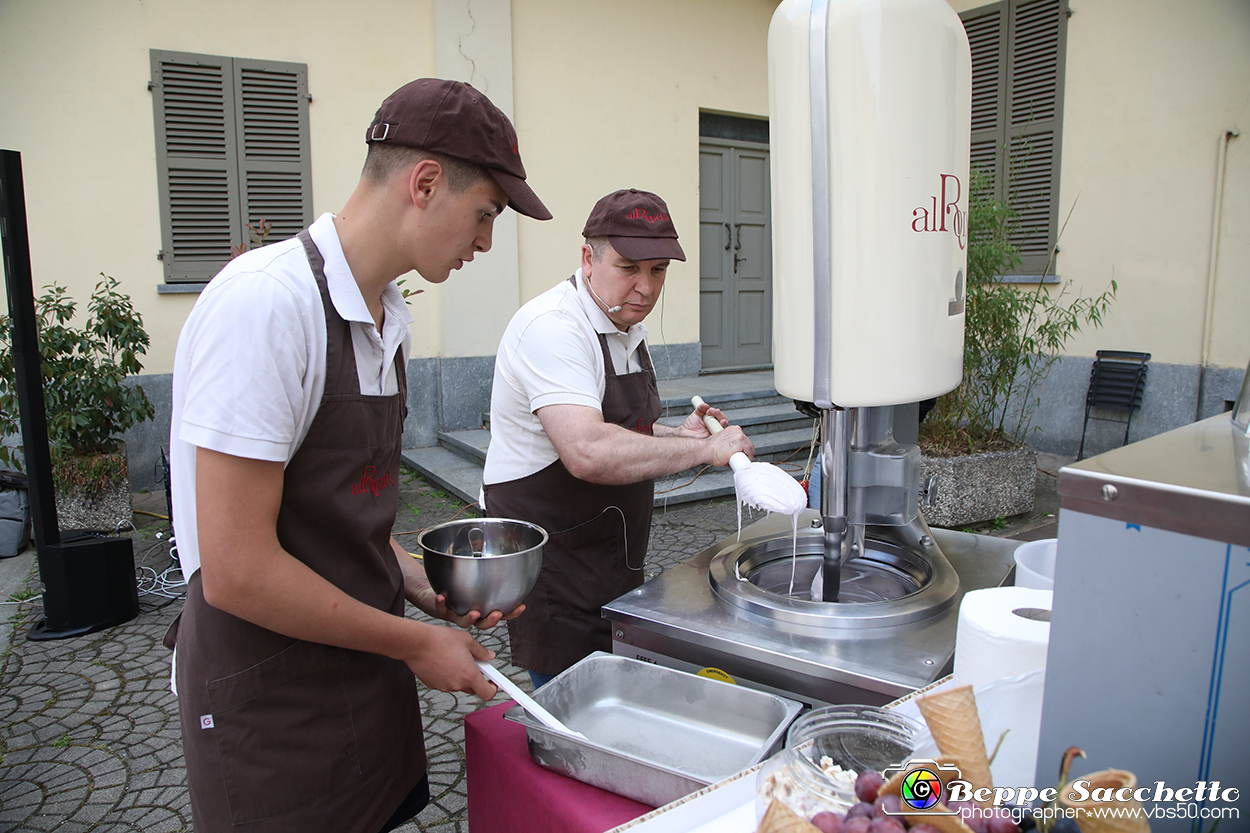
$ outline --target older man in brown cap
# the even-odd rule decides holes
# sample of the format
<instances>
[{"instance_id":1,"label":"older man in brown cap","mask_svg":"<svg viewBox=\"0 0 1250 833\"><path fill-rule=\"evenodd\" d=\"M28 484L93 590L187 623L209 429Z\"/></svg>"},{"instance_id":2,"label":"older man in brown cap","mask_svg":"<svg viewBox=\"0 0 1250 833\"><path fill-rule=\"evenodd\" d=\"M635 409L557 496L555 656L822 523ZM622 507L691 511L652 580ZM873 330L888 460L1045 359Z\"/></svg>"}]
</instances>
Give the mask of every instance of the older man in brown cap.
<instances>
[{"instance_id":1,"label":"older man in brown cap","mask_svg":"<svg viewBox=\"0 0 1250 833\"><path fill-rule=\"evenodd\" d=\"M538 584L525 601L526 611L509 623L513 663L530 671L536 687L595 650L611 650L609 630L601 606L642 583L656 478L702 464L725 465L736 450L753 456L753 445L737 426L711 435L701 417L708 412L725 424L723 414L702 404L678 429L657 424L662 409L643 322L660 298L670 261L686 259L665 202L653 193L630 188L607 195L596 203L584 228L580 267L571 277L524 305L509 323L496 357L491 406L491 442L483 474L487 514L528 520L543 527L550 535Z\"/></svg>"},{"instance_id":2,"label":"older man in brown cap","mask_svg":"<svg viewBox=\"0 0 1250 833\"><path fill-rule=\"evenodd\" d=\"M175 528L188 589L186 604L170 634L195 830L243 832L390 831L426 805L429 791L415 675L431 688L493 697L495 689L474 664L493 655L465 632L404 618L405 601L461 626L494 627L505 613L479 610L457 617L431 589L422 569L391 536L396 510L411 317L395 280L412 269L434 284L491 247L493 222L508 205L539 220L551 217L526 181L512 124L482 93L463 83L421 78L388 97L364 135L369 149L360 182L338 215L324 214L298 237L246 253L229 263L202 292L181 333L175 360L171 449Z\"/></svg>"}]
</instances>

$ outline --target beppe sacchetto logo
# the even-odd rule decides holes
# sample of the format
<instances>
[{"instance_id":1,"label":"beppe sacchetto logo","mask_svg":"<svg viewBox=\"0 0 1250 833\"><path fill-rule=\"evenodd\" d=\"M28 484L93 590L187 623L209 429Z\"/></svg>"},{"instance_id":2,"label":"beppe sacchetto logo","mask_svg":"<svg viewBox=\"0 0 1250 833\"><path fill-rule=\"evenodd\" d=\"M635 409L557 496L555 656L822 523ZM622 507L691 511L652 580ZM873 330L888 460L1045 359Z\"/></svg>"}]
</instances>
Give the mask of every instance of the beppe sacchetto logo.
<instances>
[{"instance_id":1,"label":"beppe sacchetto logo","mask_svg":"<svg viewBox=\"0 0 1250 833\"><path fill-rule=\"evenodd\" d=\"M956 815L957 811L949 808L950 792L947 784L966 783L960 780L962 775L958 767L949 763L938 763L932 759L910 761L905 764L884 769L882 775L887 781L903 772L900 788L901 807L898 812L884 811L893 815L904 815L922 812L938 815Z\"/></svg>"},{"instance_id":2,"label":"beppe sacchetto logo","mask_svg":"<svg viewBox=\"0 0 1250 833\"><path fill-rule=\"evenodd\" d=\"M1240 819L1240 809L1233 805L1240 799L1240 789L1214 781L1198 781L1191 787L1171 788L1161 781L1149 786L1104 786L1101 780L1075 779L1062 788L1008 787L975 787L964 779L958 765L921 758L885 769L881 775L888 781L897 780L900 800L899 810L884 809L887 815L958 815L966 821L970 818L996 819L1010 817L1018 823L1028 816L1037 821L1079 817L1168 819Z\"/></svg>"}]
</instances>

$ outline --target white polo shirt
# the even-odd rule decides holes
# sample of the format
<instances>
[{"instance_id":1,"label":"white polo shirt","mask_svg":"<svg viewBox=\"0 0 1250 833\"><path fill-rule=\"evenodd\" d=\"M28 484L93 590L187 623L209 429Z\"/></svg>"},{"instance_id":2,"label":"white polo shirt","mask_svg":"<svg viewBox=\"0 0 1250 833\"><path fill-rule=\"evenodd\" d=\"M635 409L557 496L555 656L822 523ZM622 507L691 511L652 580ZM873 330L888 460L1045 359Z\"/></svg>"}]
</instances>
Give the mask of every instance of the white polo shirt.
<instances>
[{"instance_id":1,"label":"white polo shirt","mask_svg":"<svg viewBox=\"0 0 1250 833\"><path fill-rule=\"evenodd\" d=\"M200 566L195 495L195 449L199 447L250 459L289 462L304 439L319 407L326 379L326 327L323 303L302 244L294 238L242 254L228 263L203 290L183 328L177 346L173 378L171 436L171 486L177 548L184 576L189 579ZM396 283L389 284L382 296L384 320L380 335L343 254L331 214L326 213L310 226L310 234L322 255L329 296L338 314L349 323L361 392L367 395L392 395L399 389L393 359L400 349L405 363L409 354L411 315Z\"/></svg>"},{"instance_id":2,"label":"white polo shirt","mask_svg":"<svg viewBox=\"0 0 1250 833\"><path fill-rule=\"evenodd\" d=\"M575 274L576 287L566 280L523 305L512 318L502 338L496 358L491 397L491 438L483 475L484 484L507 482L538 472L559 458L535 411L547 405L570 404L601 409L607 379L597 334L605 333L616 374L641 371L640 348L647 335L646 325L640 322L622 333L591 297L580 267Z\"/></svg>"}]
</instances>

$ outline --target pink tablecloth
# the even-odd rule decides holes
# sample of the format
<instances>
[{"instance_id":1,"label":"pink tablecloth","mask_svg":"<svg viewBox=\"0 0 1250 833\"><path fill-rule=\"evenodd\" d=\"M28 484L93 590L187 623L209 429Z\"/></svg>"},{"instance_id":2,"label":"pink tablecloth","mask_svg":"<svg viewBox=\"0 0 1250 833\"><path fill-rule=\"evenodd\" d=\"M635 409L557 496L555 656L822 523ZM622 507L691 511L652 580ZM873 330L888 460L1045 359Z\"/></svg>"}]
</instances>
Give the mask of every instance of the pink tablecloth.
<instances>
[{"instance_id":1,"label":"pink tablecloth","mask_svg":"<svg viewBox=\"0 0 1250 833\"><path fill-rule=\"evenodd\" d=\"M469 829L474 833L602 833L650 811L652 807L583 783L540 766L529 757L524 727L504 719L503 713L515 704L509 701L471 713L465 718L465 735Z\"/></svg>"}]
</instances>

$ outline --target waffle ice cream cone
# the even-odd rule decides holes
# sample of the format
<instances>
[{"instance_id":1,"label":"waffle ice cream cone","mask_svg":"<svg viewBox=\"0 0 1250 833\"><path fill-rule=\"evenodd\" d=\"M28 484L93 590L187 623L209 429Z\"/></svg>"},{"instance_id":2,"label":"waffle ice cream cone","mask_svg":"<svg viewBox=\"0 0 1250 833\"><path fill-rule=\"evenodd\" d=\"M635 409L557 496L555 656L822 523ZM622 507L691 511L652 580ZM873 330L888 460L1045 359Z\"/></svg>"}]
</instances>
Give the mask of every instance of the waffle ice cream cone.
<instances>
[{"instance_id":1,"label":"waffle ice cream cone","mask_svg":"<svg viewBox=\"0 0 1250 833\"><path fill-rule=\"evenodd\" d=\"M1150 827L1146 814L1139 801L1096 801L1091 797L1080 802L1072 798L1075 780L1089 781L1086 789L1091 793L1100 789L1110 789L1112 794L1121 788L1135 789L1137 784L1136 777L1133 773L1121 770L1110 769L1090 774L1069 782L1060 794L1062 805L1077 812L1076 820L1083 833L1149 833Z\"/></svg>"},{"instance_id":2,"label":"waffle ice cream cone","mask_svg":"<svg viewBox=\"0 0 1250 833\"><path fill-rule=\"evenodd\" d=\"M962 776L976 789L993 787L980 720L972 687L965 685L919 698L917 704L941 753L959 760Z\"/></svg>"},{"instance_id":3,"label":"waffle ice cream cone","mask_svg":"<svg viewBox=\"0 0 1250 833\"><path fill-rule=\"evenodd\" d=\"M790 808L775 798L769 805L755 833L820 833L819 829L793 812Z\"/></svg>"}]
</instances>

